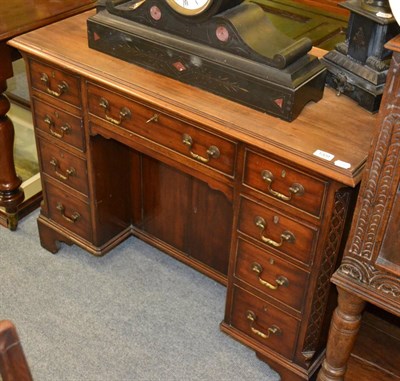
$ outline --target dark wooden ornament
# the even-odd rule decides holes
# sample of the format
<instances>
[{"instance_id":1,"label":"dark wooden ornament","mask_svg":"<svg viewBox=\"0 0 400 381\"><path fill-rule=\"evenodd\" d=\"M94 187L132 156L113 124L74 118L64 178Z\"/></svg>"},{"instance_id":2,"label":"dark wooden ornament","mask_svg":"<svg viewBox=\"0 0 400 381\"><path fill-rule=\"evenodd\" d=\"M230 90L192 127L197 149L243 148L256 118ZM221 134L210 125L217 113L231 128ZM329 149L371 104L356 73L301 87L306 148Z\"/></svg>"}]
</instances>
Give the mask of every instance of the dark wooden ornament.
<instances>
[{"instance_id":1,"label":"dark wooden ornament","mask_svg":"<svg viewBox=\"0 0 400 381\"><path fill-rule=\"evenodd\" d=\"M261 7L253 3L234 1L230 8L205 20L179 15L168 6L165 1L148 0L138 6L136 1L125 1L117 3L108 0L98 6L96 14L88 19L88 38L90 47L97 50L183 82L203 89L258 110L290 121L296 118L307 103L311 101L316 102L322 98L325 80L325 68L317 58L309 54L311 42L307 37L296 41L276 30Z\"/></svg>"},{"instance_id":2,"label":"dark wooden ornament","mask_svg":"<svg viewBox=\"0 0 400 381\"><path fill-rule=\"evenodd\" d=\"M331 51L322 58L328 69L327 84L338 91L338 95L343 94L353 99L364 108L372 112L378 111L381 101L389 65L388 61L391 56L391 52L384 48L384 44L399 33L400 29L392 15L387 1L369 1L349 0L340 5L351 12L347 31L346 42L340 43ZM387 8L383 6L387 3Z\"/></svg>"}]
</instances>

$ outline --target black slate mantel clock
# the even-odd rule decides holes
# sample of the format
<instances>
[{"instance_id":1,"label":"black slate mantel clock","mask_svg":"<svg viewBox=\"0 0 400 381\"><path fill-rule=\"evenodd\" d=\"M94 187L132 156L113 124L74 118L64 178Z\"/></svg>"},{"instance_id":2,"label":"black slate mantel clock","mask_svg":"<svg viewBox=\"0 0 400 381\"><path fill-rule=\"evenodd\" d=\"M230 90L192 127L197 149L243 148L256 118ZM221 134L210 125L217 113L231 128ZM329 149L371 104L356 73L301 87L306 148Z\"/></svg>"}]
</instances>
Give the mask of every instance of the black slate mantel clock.
<instances>
[{"instance_id":1,"label":"black slate mantel clock","mask_svg":"<svg viewBox=\"0 0 400 381\"><path fill-rule=\"evenodd\" d=\"M203 89L231 100L289 121L295 119L308 102L320 100L323 94L326 70L319 59L309 54L312 42L306 38L295 40L291 39L275 28L262 8L254 2L239 0L104 0L99 2L96 14L88 19L88 39L90 47L180 81Z\"/></svg>"}]
</instances>

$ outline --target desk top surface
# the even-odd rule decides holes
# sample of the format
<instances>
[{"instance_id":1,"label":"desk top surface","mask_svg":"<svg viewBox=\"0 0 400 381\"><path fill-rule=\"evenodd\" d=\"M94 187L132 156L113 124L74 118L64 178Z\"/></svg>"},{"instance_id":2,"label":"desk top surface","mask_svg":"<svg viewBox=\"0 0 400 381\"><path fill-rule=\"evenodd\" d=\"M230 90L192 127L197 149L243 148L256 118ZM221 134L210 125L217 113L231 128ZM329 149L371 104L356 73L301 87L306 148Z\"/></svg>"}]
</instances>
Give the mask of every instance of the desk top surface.
<instances>
[{"instance_id":1,"label":"desk top surface","mask_svg":"<svg viewBox=\"0 0 400 381\"><path fill-rule=\"evenodd\" d=\"M295 121L287 122L207 92L155 73L94 50L88 47L86 19L95 12L92 10L13 39L10 44L21 51L61 66L83 76L129 94L164 110L206 126L212 130L228 135L245 143L256 146L280 157L291 160L329 178L354 187L360 180L361 176L377 121L377 116L372 115L345 96L337 97L332 89L326 88L323 99L317 103L309 103ZM334 156L332 160L327 160L316 155L317 150Z\"/></svg>"},{"instance_id":2,"label":"desk top surface","mask_svg":"<svg viewBox=\"0 0 400 381\"><path fill-rule=\"evenodd\" d=\"M94 7L96 0L14 0L10 1L2 0L0 3L0 41L6 40L13 37L48 24Z\"/></svg>"}]
</instances>

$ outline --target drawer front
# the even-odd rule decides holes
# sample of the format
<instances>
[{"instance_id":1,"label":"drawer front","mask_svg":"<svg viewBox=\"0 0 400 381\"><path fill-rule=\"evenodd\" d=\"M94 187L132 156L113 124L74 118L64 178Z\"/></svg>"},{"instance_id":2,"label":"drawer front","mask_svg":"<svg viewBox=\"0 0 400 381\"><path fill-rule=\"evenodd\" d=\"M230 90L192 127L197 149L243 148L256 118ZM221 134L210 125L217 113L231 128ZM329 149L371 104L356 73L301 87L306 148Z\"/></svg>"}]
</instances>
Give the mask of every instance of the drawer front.
<instances>
[{"instance_id":1,"label":"drawer front","mask_svg":"<svg viewBox=\"0 0 400 381\"><path fill-rule=\"evenodd\" d=\"M94 85L88 84L89 109L90 113L108 122L115 132L117 127L124 129L179 153L228 175L233 176L237 144L224 138L207 132L187 123L129 99Z\"/></svg>"},{"instance_id":2,"label":"drawer front","mask_svg":"<svg viewBox=\"0 0 400 381\"><path fill-rule=\"evenodd\" d=\"M37 90L46 94L53 99L58 99L80 108L81 107L80 84L79 78L69 73L45 64L35 61L31 61L30 64L31 85L33 89Z\"/></svg>"},{"instance_id":3,"label":"drawer front","mask_svg":"<svg viewBox=\"0 0 400 381\"><path fill-rule=\"evenodd\" d=\"M286 304L301 313L305 294L308 284L308 273L294 266L282 259L243 240L239 239L238 243L236 264L235 269L235 276L245 282L251 285L260 291Z\"/></svg>"},{"instance_id":4,"label":"drawer front","mask_svg":"<svg viewBox=\"0 0 400 381\"><path fill-rule=\"evenodd\" d=\"M75 233L86 240L91 241L91 229L89 205L85 202L76 198L70 194L66 193L64 189L59 188L46 181L45 186L46 196L48 204L49 217L53 220L67 229Z\"/></svg>"},{"instance_id":5,"label":"drawer front","mask_svg":"<svg viewBox=\"0 0 400 381\"><path fill-rule=\"evenodd\" d=\"M267 207L263 205L242 197L240 201L239 220L238 228L242 232L252 237L267 247L278 251L285 254L291 258L298 260L307 264L311 263L316 241L316 230Z\"/></svg>"},{"instance_id":6,"label":"drawer front","mask_svg":"<svg viewBox=\"0 0 400 381\"><path fill-rule=\"evenodd\" d=\"M42 171L52 177L88 196L88 185L86 160L78 157L62 149L48 141L43 139L39 139L38 143L42 166Z\"/></svg>"},{"instance_id":7,"label":"drawer front","mask_svg":"<svg viewBox=\"0 0 400 381\"><path fill-rule=\"evenodd\" d=\"M319 217L321 213L326 187L326 183L318 179L309 176L290 167L248 150L246 152L245 169L243 181L244 184L261 192L265 195L303 210L315 216Z\"/></svg>"},{"instance_id":8,"label":"drawer front","mask_svg":"<svg viewBox=\"0 0 400 381\"><path fill-rule=\"evenodd\" d=\"M265 346L290 359L293 355L296 345L297 334L299 327L299 323L296 319L270 304L259 298L238 287L234 287L231 324L234 327Z\"/></svg>"},{"instance_id":9,"label":"drawer front","mask_svg":"<svg viewBox=\"0 0 400 381\"><path fill-rule=\"evenodd\" d=\"M85 151L85 140L82 119L60 110L52 106L35 99L32 102L34 111L35 127L58 140L66 143L82 151Z\"/></svg>"}]
</instances>

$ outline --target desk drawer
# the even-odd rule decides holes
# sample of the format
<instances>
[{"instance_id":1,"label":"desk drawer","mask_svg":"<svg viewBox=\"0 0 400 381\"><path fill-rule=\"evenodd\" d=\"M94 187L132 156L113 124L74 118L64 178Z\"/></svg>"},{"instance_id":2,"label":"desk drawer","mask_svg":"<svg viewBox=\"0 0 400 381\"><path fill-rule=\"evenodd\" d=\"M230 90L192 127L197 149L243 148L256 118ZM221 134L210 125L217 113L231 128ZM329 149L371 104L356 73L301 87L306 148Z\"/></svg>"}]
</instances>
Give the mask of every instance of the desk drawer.
<instances>
[{"instance_id":1,"label":"desk drawer","mask_svg":"<svg viewBox=\"0 0 400 381\"><path fill-rule=\"evenodd\" d=\"M87 164L85 160L66 151L60 148L56 145L44 139L38 139L38 145L41 157L42 171L51 177L69 186L86 195L88 195Z\"/></svg>"},{"instance_id":2,"label":"desk drawer","mask_svg":"<svg viewBox=\"0 0 400 381\"><path fill-rule=\"evenodd\" d=\"M244 184L261 192L265 195L303 210L317 217L320 216L325 193L326 183L318 179L305 174L288 166L256 153L250 150L246 150L245 169L243 181Z\"/></svg>"},{"instance_id":3,"label":"desk drawer","mask_svg":"<svg viewBox=\"0 0 400 381\"><path fill-rule=\"evenodd\" d=\"M236 144L222 137L205 131L195 126L137 102L89 83L88 88L89 110L91 114L106 121L112 131L123 129L181 154L233 177L236 152Z\"/></svg>"},{"instance_id":4,"label":"desk drawer","mask_svg":"<svg viewBox=\"0 0 400 381\"><path fill-rule=\"evenodd\" d=\"M82 151L85 151L85 142L82 118L74 116L59 109L33 98L32 102L34 113L35 123L35 127L52 137L58 140L66 143Z\"/></svg>"},{"instance_id":5,"label":"desk drawer","mask_svg":"<svg viewBox=\"0 0 400 381\"><path fill-rule=\"evenodd\" d=\"M81 200L68 193L66 193L64 189L59 188L49 182L45 182L45 192L47 200L49 216L54 221L83 238L91 242L91 233L90 212L88 203Z\"/></svg>"},{"instance_id":6,"label":"desk drawer","mask_svg":"<svg viewBox=\"0 0 400 381\"><path fill-rule=\"evenodd\" d=\"M270 249L277 250L291 258L298 260L307 264L311 263L317 237L316 230L302 223L259 203L255 202L241 196L240 204L238 229L243 233L252 237Z\"/></svg>"},{"instance_id":7,"label":"desk drawer","mask_svg":"<svg viewBox=\"0 0 400 381\"><path fill-rule=\"evenodd\" d=\"M234 286L232 311L231 316L231 325L258 342L288 358L292 358L296 343L296 338L299 327L299 323L296 319L270 304L259 298L238 287Z\"/></svg>"},{"instance_id":8,"label":"desk drawer","mask_svg":"<svg viewBox=\"0 0 400 381\"><path fill-rule=\"evenodd\" d=\"M69 73L54 67L32 60L30 64L31 85L33 89L37 90L46 94L51 98L61 100L77 107L81 108L80 82L79 78Z\"/></svg>"},{"instance_id":9,"label":"desk drawer","mask_svg":"<svg viewBox=\"0 0 400 381\"><path fill-rule=\"evenodd\" d=\"M260 291L286 304L301 313L305 294L308 284L308 273L282 259L239 238L238 244L235 271L235 276L245 282L251 285Z\"/></svg>"}]
</instances>

